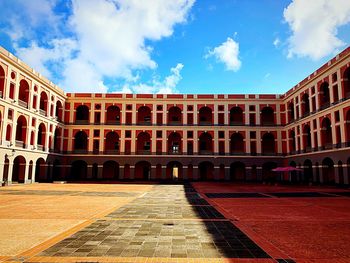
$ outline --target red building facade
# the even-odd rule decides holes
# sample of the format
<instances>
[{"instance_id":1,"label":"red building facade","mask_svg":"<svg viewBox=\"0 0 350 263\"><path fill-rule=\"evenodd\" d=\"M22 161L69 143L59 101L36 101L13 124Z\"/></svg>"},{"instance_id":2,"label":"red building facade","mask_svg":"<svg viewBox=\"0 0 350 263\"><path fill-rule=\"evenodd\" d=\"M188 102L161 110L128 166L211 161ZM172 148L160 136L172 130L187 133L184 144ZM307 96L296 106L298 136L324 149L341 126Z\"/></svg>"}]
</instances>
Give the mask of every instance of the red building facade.
<instances>
[{"instance_id":1,"label":"red building facade","mask_svg":"<svg viewBox=\"0 0 350 263\"><path fill-rule=\"evenodd\" d=\"M13 56L5 50L0 51L0 133L1 137L0 160L1 181L6 183L63 180L79 181L96 180L205 180L258 181L269 180L276 176L271 170L276 167L289 165L301 168L303 172L293 175L291 179L309 183L334 184L349 184L350 168L350 49L349 47L283 95L245 94L241 95L159 94L98 94L66 93Z\"/></svg>"}]
</instances>

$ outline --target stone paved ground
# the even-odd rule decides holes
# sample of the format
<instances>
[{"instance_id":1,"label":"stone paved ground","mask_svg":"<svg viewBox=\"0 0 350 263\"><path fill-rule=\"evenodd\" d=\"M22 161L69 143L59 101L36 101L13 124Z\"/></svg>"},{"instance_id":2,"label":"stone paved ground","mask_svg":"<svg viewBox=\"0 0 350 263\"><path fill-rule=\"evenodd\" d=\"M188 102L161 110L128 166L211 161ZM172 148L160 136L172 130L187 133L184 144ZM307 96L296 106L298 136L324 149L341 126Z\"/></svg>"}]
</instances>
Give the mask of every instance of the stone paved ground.
<instances>
[{"instance_id":1,"label":"stone paved ground","mask_svg":"<svg viewBox=\"0 0 350 263\"><path fill-rule=\"evenodd\" d=\"M48 184L22 185L0 188L0 262L152 262L350 262L350 204L349 191L330 188L265 186L261 185L240 185L217 183L195 183L191 185L94 184L76 184L60 185Z\"/></svg>"}]
</instances>

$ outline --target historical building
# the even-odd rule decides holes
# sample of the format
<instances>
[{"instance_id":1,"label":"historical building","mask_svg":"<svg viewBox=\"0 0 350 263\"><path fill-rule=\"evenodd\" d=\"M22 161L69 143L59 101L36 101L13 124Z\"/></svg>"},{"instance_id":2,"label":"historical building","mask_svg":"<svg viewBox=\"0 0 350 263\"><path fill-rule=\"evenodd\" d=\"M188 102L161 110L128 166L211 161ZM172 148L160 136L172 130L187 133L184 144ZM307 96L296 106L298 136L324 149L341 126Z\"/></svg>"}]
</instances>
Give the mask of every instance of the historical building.
<instances>
[{"instance_id":1,"label":"historical building","mask_svg":"<svg viewBox=\"0 0 350 263\"><path fill-rule=\"evenodd\" d=\"M288 165L299 167L304 171L291 175L290 179L308 183L349 184L350 164L350 46L284 94L278 95L248 95L132 94L66 93L4 49L0 51L0 181L7 184L62 180L74 181L103 180L213 180L256 181L268 180L277 175L270 169Z\"/></svg>"}]
</instances>

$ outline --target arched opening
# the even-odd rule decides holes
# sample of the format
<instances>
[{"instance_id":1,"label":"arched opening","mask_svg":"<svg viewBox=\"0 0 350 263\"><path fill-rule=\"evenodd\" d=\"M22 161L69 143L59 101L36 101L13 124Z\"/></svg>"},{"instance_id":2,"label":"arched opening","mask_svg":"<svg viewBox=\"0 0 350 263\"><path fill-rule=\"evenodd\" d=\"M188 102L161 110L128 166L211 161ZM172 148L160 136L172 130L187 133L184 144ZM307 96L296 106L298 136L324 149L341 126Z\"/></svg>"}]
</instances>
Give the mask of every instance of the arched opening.
<instances>
[{"instance_id":1,"label":"arched opening","mask_svg":"<svg viewBox=\"0 0 350 263\"><path fill-rule=\"evenodd\" d=\"M230 125L243 125L243 110L239 107L232 107L230 111Z\"/></svg>"},{"instance_id":2,"label":"arched opening","mask_svg":"<svg viewBox=\"0 0 350 263\"><path fill-rule=\"evenodd\" d=\"M262 154L267 155L271 155L275 154L275 139L273 134L271 133L265 133L262 138Z\"/></svg>"},{"instance_id":3,"label":"arched opening","mask_svg":"<svg viewBox=\"0 0 350 263\"><path fill-rule=\"evenodd\" d=\"M89 123L89 115L90 115L88 106L84 105L81 105L76 108L76 118L75 122L78 124L85 124Z\"/></svg>"},{"instance_id":4,"label":"arched opening","mask_svg":"<svg viewBox=\"0 0 350 263\"><path fill-rule=\"evenodd\" d=\"M145 161L141 161L141 162L136 163L135 168L135 179L140 180L150 180L151 178L151 165L150 163Z\"/></svg>"},{"instance_id":5,"label":"arched opening","mask_svg":"<svg viewBox=\"0 0 350 263\"><path fill-rule=\"evenodd\" d=\"M246 178L246 173L245 164L241 162L235 162L230 165L230 180L235 181L244 181Z\"/></svg>"},{"instance_id":6,"label":"arched opening","mask_svg":"<svg viewBox=\"0 0 350 263\"><path fill-rule=\"evenodd\" d=\"M182 151L182 139L180 134L176 132L173 132L169 135L168 140L168 153L171 154L180 154Z\"/></svg>"},{"instance_id":7,"label":"arched opening","mask_svg":"<svg viewBox=\"0 0 350 263\"><path fill-rule=\"evenodd\" d=\"M119 136L117 132L112 131L107 133L105 141L105 152L107 153L114 154L118 154L120 151Z\"/></svg>"},{"instance_id":8,"label":"arched opening","mask_svg":"<svg viewBox=\"0 0 350 263\"><path fill-rule=\"evenodd\" d=\"M330 104L330 97L329 84L327 82L323 82L320 87L320 99L319 97L320 107L321 109L324 108L328 107Z\"/></svg>"},{"instance_id":9,"label":"arched opening","mask_svg":"<svg viewBox=\"0 0 350 263\"><path fill-rule=\"evenodd\" d=\"M120 124L121 118L120 112L120 108L117 106L113 106L115 105L111 106L110 106L107 108L106 121L107 124Z\"/></svg>"},{"instance_id":10,"label":"arched opening","mask_svg":"<svg viewBox=\"0 0 350 263\"><path fill-rule=\"evenodd\" d=\"M3 176L3 180L6 184L8 181L9 165L9 160L6 156L5 159L4 163Z\"/></svg>"},{"instance_id":11,"label":"arched opening","mask_svg":"<svg viewBox=\"0 0 350 263\"><path fill-rule=\"evenodd\" d=\"M40 112L41 114L46 116L48 109L48 97L46 93L47 92L42 91L40 95L40 107L39 105Z\"/></svg>"},{"instance_id":12,"label":"arched opening","mask_svg":"<svg viewBox=\"0 0 350 263\"><path fill-rule=\"evenodd\" d=\"M88 140L87 139L87 135L84 131L80 131L76 133L74 139L74 151L77 151L82 152L87 151Z\"/></svg>"},{"instance_id":13,"label":"arched opening","mask_svg":"<svg viewBox=\"0 0 350 263\"><path fill-rule=\"evenodd\" d=\"M350 146L350 110L348 110L346 114L345 120L346 130L346 145L349 146Z\"/></svg>"},{"instance_id":14,"label":"arched opening","mask_svg":"<svg viewBox=\"0 0 350 263\"><path fill-rule=\"evenodd\" d=\"M289 147L290 153L295 153L296 149L296 141L295 134L294 130L291 130L289 134Z\"/></svg>"},{"instance_id":15,"label":"arched opening","mask_svg":"<svg viewBox=\"0 0 350 263\"><path fill-rule=\"evenodd\" d=\"M338 184L340 185L344 185L344 176L343 165L342 161L338 161Z\"/></svg>"},{"instance_id":16,"label":"arched opening","mask_svg":"<svg viewBox=\"0 0 350 263\"><path fill-rule=\"evenodd\" d=\"M204 106L206 107L201 107L199 111L199 125L211 125L213 120L212 119L212 110L208 107Z\"/></svg>"},{"instance_id":17,"label":"arched opening","mask_svg":"<svg viewBox=\"0 0 350 263\"><path fill-rule=\"evenodd\" d=\"M61 128L56 128L54 134L54 152L60 152L61 148Z\"/></svg>"},{"instance_id":18,"label":"arched opening","mask_svg":"<svg viewBox=\"0 0 350 263\"><path fill-rule=\"evenodd\" d=\"M119 178L119 165L117 162L113 161L109 160L111 161L105 161L103 165L102 178L106 180L118 180Z\"/></svg>"},{"instance_id":19,"label":"arched opening","mask_svg":"<svg viewBox=\"0 0 350 263\"><path fill-rule=\"evenodd\" d=\"M212 154L213 152L213 146L212 137L209 133L205 132L199 136L199 154Z\"/></svg>"},{"instance_id":20,"label":"arched opening","mask_svg":"<svg viewBox=\"0 0 350 263\"><path fill-rule=\"evenodd\" d=\"M174 106L170 108L168 112L168 124L171 125L180 125L182 122L182 112L180 108L175 106Z\"/></svg>"},{"instance_id":21,"label":"arched opening","mask_svg":"<svg viewBox=\"0 0 350 263\"><path fill-rule=\"evenodd\" d=\"M326 184L335 184L335 177L334 164L333 160L327 157L322 162L322 171L323 183Z\"/></svg>"},{"instance_id":22,"label":"arched opening","mask_svg":"<svg viewBox=\"0 0 350 263\"><path fill-rule=\"evenodd\" d=\"M312 147L311 143L312 139L311 141L311 130L309 125L305 125L303 131L303 138L304 150L307 152L311 150L311 145Z\"/></svg>"},{"instance_id":23,"label":"arched opening","mask_svg":"<svg viewBox=\"0 0 350 263\"><path fill-rule=\"evenodd\" d=\"M307 159L308 160L305 160L303 165L304 167L303 171L304 173L304 182L307 183L311 183L313 179L313 171L312 164L311 160Z\"/></svg>"},{"instance_id":24,"label":"arched opening","mask_svg":"<svg viewBox=\"0 0 350 263\"><path fill-rule=\"evenodd\" d=\"M70 178L72 180L86 180L87 178L87 164L86 162L81 160L76 160L78 161L74 161L71 165L71 169Z\"/></svg>"},{"instance_id":25,"label":"arched opening","mask_svg":"<svg viewBox=\"0 0 350 263\"><path fill-rule=\"evenodd\" d=\"M46 178L47 172L46 174L47 167L44 159L43 158L39 158L36 162L35 173L35 181L38 182L46 182L47 180L47 176Z\"/></svg>"},{"instance_id":26,"label":"arched opening","mask_svg":"<svg viewBox=\"0 0 350 263\"><path fill-rule=\"evenodd\" d=\"M266 126L274 125L275 124L274 117L274 110L270 107L264 107L261 111L261 125Z\"/></svg>"},{"instance_id":27,"label":"arched opening","mask_svg":"<svg viewBox=\"0 0 350 263\"><path fill-rule=\"evenodd\" d=\"M19 116L17 120L16 133L16 146L19 147L25 147L26 142L27 126L27 122L26 118L22 115L20 116Z\"/></svg>"},{"instance_id":28,"label":"arched opening","mask_svg":"<svg viewBox=\"0 0 350 263\"><path fill-rule=\"evenodd\" d=\"M23 156L17 156L14 160L13 165L12 182L24 183L25 177L26 160L25 159Z\"/></svg>"},{"instance_id":29,"label":"arched opening","mask_svg":"<svg viewBox=\"0 0 350 263\"><path fill-rule=\"evenodd\" d=\"M205 161L206 162L203 162L199 163L198 167L199 171L199 180L204 181L209 180L213 180L214 176L214 167L213 163Z\"/></svg>"},{"instance_id":30,"label":"arched opening","mask_svg":"<svg viewBox=\"0 0 350 263\"><path fill-rule=\"evenodd\" d=\"M33 169L33 163L32 159L29 163L28 177L28 181L31 182L32 181Z\"/></svg>"},{"instance_id":31,"label":"arched opening","mask_svg":"<svg viewBox=\"0 0 350 263\"><path fill-rule=\"evenodd\" d=\"M321 131L322 145L327 149L332 148L332 134L331 121L328 119L330 118L324 118L322 121L321 127Z\"/></svg>"},{"instance_id":32,"label":"arched opening","mask_svg":"<svg viewBox=\"0 0 350 263\"><path fill-rule=\"evenodd\" d=\"M37 145L38 149L41 150L45 150L46 134L46 128L44 124L42 123L41 123L38 128Z\"/></svg>"},{"instance_id":33,"label":"arched opening","mask_svg":"<svg viewBox=\"0 0 350 263\"><path fill-rule=\"evenodd\" d=\"M291 122L295 120L294 107L294 103L290 103L288 106L288 110L289 122Z\"/></svg>"},{"instance_id":34,"label":"arched opening","mask_svg":"<svg viewBox=\"0 0 350 263\"><path fill-rule=\"evenodd\" d=\"M343 80L344 97L345 98L350 98L350 67L349 67L344 71Z\"/></svg>"},{"instance_id":35,"label":"arched opening","mask_svg":"<svg viewBox=\"0 0 350 263\"><path fill-rule=\"evenodd\" d=\"M19 102L18 100L19 105L20 105L26 108L28 107L29 99L29 85L27 81L23 79L20 82L18 98Z\"/></svg>"},{"instance_id":36,"label":"arched opening","mask_svg":"<svg viewBox=\"0 0 350 263\"><path fill-rule=\"evenodd\" d=\"M5 93L5 73L4 69L0 66L0 98L3 98Z\"/></svg>"},{"instance_id":37,"label":"arched opening","mask_svg":"<svg viewBox=\"0 0 350 263\"><path fill-rule=\"evenodd\" d=\"M168 178L171 180L175 180L175 181L184 179L183 178L183 167L181 163L176 161L172 161L167 164L166 171L166 178Z\"/></svg>"},{"instance_id":38,"label":"arched opening","mask_svg":"<svg viewBox=\"0 0 350 263\"><path fill-rule=\"evenodd\" d=\"M244 145L244 139L242 135L243 134L238 133L234 133L231 135L230 142L230 150L231 154L242 154L245 152Z\"/></svg>"},{"instance_id":39,"label":"arched opening","mask_svg":"<svg viewBox=\"0 0 350 263\"><path fill-rule=\"evenodd\" d=\"M273 162L267 162L262 165L262 176L264 181L266 181L271 182L276 180L276 176L277 176L276 172L275 172L271 170L277 168L277 163Z\"/></svg>"},{"instance_id":40,"label":"arched opening","mask_svg":"<svg viewBox=\"0 0 350 263\"><path fill-rule=\"evenodd\" d=\"M61 176L61 162L57 159L56 159L53 164L53 181L57 181L63 179Z\"/></svg>"},{"instance_id":41,"label":"arched opening","mask_svg":"<svg viewBox=\"0 0 350 263\"><path fill-rule=\"evenodd\" d=\"M302 115L305 116L309 114L310 113L310 109L309 96L306 92L302 97L301 101L302 111Z\"/></svg>"},{"instance_id":42,"label":"arched opening","mask_svg":"<svg viewBox=\"0 0 350 263\"><path fill-rule=\"evenodd\" d=\"M56 103L55 115L58 121L62 121L63 119L63 107L61 101L58 100Z\"/></svg>"},{"instance_id":43,"label":"arched opening","mask_svg":"<svg viewBox=\"0 0 350 263\"><path fill-rule=\"evenodd\" d=\"M138 134L137 139L137 154L150 154L151 152L151 135L146 132L142 132Z\"/></svg>"},{"instance_id":44,"label":"arched opening","mask_svg":"<svg viewBox=\"0 0 350 263\"><path fill-rule=\"evenodd\" d=\"M12 133L12 128L11 124L8 124L6 128L6 141L11 141Z\"/></svg>"},{"instance_id":45,"label":"arched opening","mask_svg":"<svg viewBox=\"0 0 350 263\"><path fill-rule=\"evenodd\" d=\"M145 106L142 106L138 109L137 114L137 124L142 125L151 125L152 121L152 117L151 110L149 107Z\"/></svg>"}]
</instances>

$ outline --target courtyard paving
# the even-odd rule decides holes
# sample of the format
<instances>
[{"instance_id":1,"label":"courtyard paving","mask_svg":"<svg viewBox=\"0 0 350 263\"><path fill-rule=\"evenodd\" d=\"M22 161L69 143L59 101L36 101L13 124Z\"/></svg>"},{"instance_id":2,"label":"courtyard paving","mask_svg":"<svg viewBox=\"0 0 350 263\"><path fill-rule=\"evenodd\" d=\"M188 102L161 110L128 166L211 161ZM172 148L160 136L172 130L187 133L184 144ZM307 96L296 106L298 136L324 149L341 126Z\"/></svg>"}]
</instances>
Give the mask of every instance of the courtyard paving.
<instances>
[{"instance_id":1,"label":"courtyard paving","mask_svg":"<svg viewBox=\"0 0 350 263\"><path fill-rule=\"evenodd\" d=\"M318 187L250 185L238 185L230 183L153 184L45 184L19 185L0 188L0 262L169 262L350 262L350 197L348 189L342 189Z\"/></svg>"}]
</instances>

